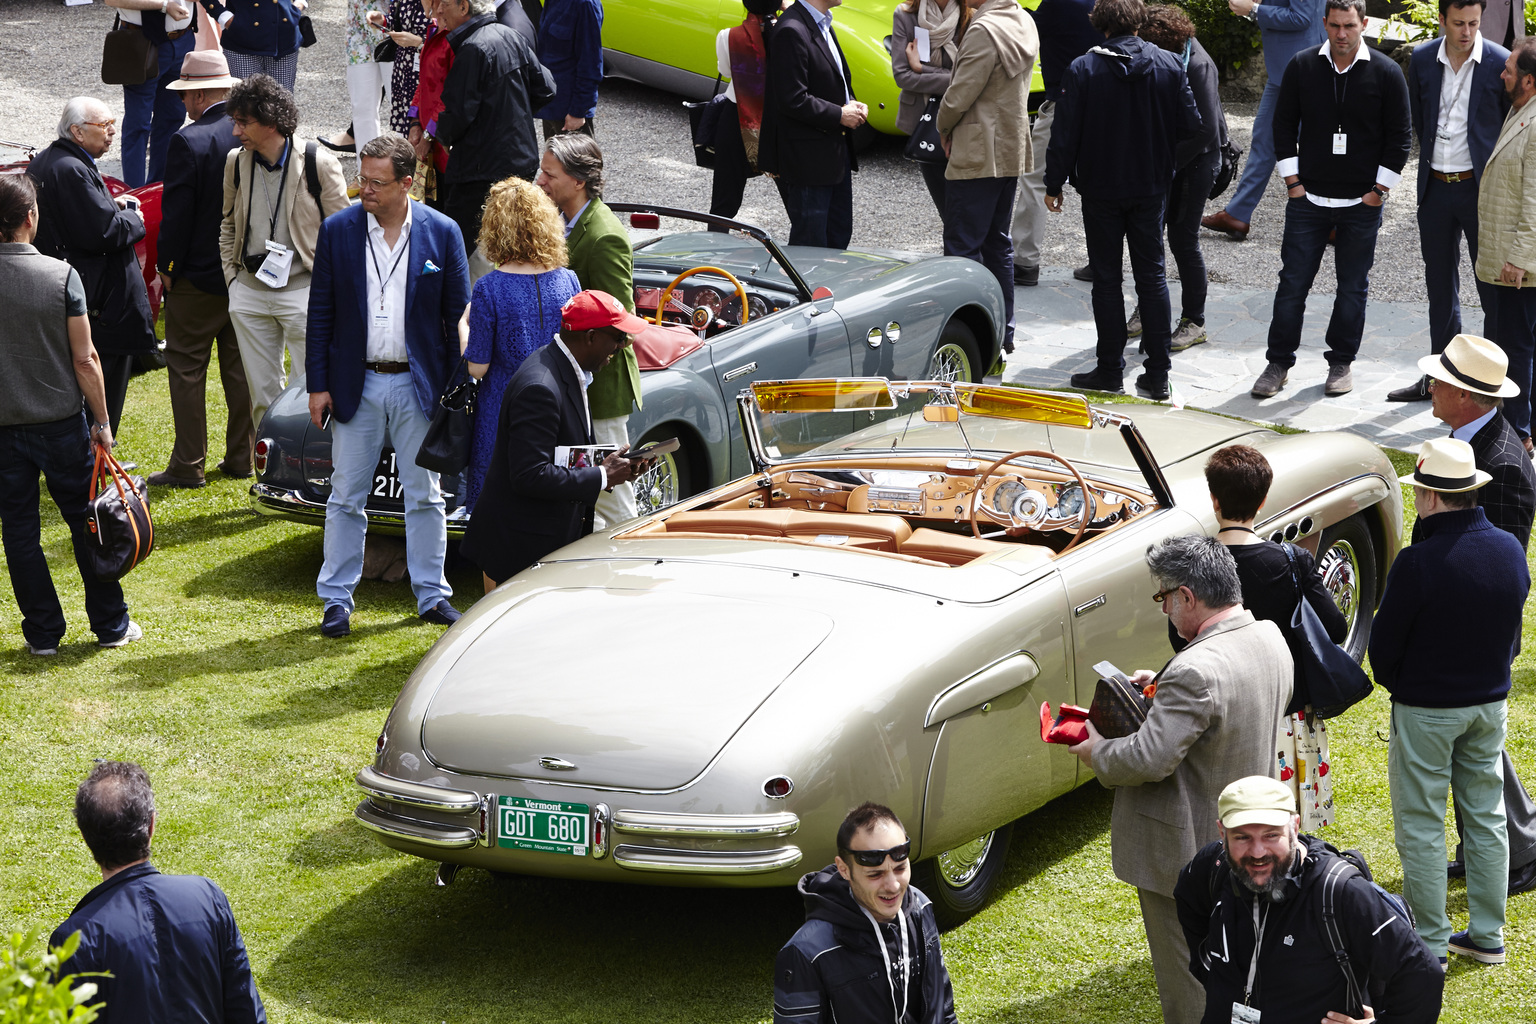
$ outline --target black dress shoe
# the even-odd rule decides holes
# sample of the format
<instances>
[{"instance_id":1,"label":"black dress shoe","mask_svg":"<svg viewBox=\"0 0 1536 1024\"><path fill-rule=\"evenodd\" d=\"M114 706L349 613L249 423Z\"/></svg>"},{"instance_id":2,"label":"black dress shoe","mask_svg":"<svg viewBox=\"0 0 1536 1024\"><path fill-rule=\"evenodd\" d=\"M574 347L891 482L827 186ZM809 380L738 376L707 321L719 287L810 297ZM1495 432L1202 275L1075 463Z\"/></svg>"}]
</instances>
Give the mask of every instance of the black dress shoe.
<instances>
[{"instance_id":1,"label":"black dress shoe","mask_svg":"<svg viewBox=\"0 0 1536 1024\"><path fill-rule=\"evenodd\" d=\"M350 614L344 606L337 604L326 607L321 626L321 633L328 638L340 638L350 634Z\"/></svg>"},{"instance_id":2,"label":"black dress shoe","mask_svg":"<svg viewBox=\"0 0 1536 1024\"><path fill-rule=\"evenodd\" d=\"M1409 402L1426 401L1430 399L1429 378L1426 374L1416 382L1408 386L1390 391L1387 396L1387 400L1393 402Z\"/></svg>"},{"instance_id":3,"label":"black dress shoe","mask_svg":"<svg viewBox=\"0 0 1536 1024\"><path fill-rule=\"evenodd\" d=\"M1093 276L1090 264L1085 266L1073 269L1073 276L1075 280L1086 282L1093 282Z\"/></svg>"},{"instance_id":4,"label":"black dress shoe","mask_svg":"<svg viewBox=\"0 0 1536 1024\"><path fill-rule=\"evenodd\" d=\"M195 489L205 487L206 481L202 479L176 476L167 471L159 471L149 475L147 479L148 484L153 487L167 487L187 489Z\"/></svg>"},{"instance_id":5,"label":"black dress shoe","mask_svg":"<svg viewBox=\"0 0 1536 1024\"><path fill-rule=\"evenodd\" d=\"M1118 376L1113 376L1096 368L1095 370L1071 375L1070 386L1076 389L1106 392L1123 392L1123 379Z\"/></svg>"},{"instance_id":6,"label":"black dress shoe","mask_svg":"<svg viewBox=\"0 0 1536 1024\"><path fill-rule=\"evenodd\" d=\"M1038 286L1040 269L1038 266L1030 267L1016 265L1013 272L1015 284L1021 286Z\"/></svg>"},{"instance_id":7,"label":"black dress shoe","mask_svg":"<svg viewBox=\"0 0 1536 1024\"><path fill-rule=\"evenodd\" d=\"M1140 375L1136 378L1135 385L1137 390L1145 393L1155 401L1166 401L1170 396L1169 380L1166 374L1158 375L1148 372Z\"/></svg>"},{"instance_id":8,"label":"black dress shoe","mask_svg":"<svg viewBox=\"0 0 1536 1024\"><path fill-rule=\"evenodd\" d=\"M343 153L356 153L356 146L355 142L347 144L340 144L332 142L328 137L320 136L316 140L319 144L334 152Z\"/></svg>"},{"instance_id":9,"label":"black dress shoe","mask_svg":"<svg viewBox=\"0 0 1536 1024\"><path fill-rule=\"evenodd\" d=\"M421 620L428 623L445 626L449 626L458 621L463 615L453 607L447 599L442 599L435 605L418 615Z\"/></svg>"},{"instance_id":10,"label":"black dress shoe","mask_svg":"<svg viewBox=\"0 0 1536 1024\"><path fill-rule=\"evenodd\" d=\"M224 476L236 479L245 479L249 478L253 475L253 471L248 467L242 472L239 467L231 464L226 461L218 464L217 468Z\"/></svg>"},{"instance_id":11,"label":"black dress shoe","mask_svg":"<svg viewBox=\"0 0 1536 1024\"><path fill-rule=\"evenodd\" d=\"M1536 861L1524 866L1523 868L1511 869L1508 890L1508 895L1512 896L1527 891L1536 890Z\"/></svg>"},{"instance_id":12,"label":"black dress shoe","mask_svg":"<svg viewBox=\"0 0 1536 1024\"><path fill-rule=\"evenodd\" d=\"M1448 878L1465 878L1465 862L1457 858L1457 860L1452 860L1447 863L1447 874Z\"/></svg>"}]
</instances>

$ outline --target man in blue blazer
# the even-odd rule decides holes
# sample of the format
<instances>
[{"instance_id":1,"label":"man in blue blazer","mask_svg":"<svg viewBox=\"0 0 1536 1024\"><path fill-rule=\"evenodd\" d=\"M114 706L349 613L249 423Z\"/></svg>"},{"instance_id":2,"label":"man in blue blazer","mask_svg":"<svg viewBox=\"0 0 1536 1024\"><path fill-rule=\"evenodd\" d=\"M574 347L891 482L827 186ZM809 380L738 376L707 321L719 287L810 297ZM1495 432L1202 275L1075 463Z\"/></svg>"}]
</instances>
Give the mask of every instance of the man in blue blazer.
<instances>
[{"instance_id":1,"label":"man in blue blazer","mask_svg":"<svg viewBox=\"0 0 1536 1024\"><path fill-rule=\"evenodd\" d=\"M359 153L360 202L324 220L318 236L308 310L306 367L310 415L317 428L333 418L331 494L327 503L323 563L316 590L325 605L321 632L331 639L349 634L354 590L361 576L367 523L365 505L386 437L396 450L396 470L404 491L407 565L421 620L448 626L461 616L448 601L452 591L445 578L446 516L438 475L415 464L435 406L459 353L457 325L468 302L470 285L463 239L454 221L408 197L417 158L405 138L391 132L371 140Z\"/></svg>"},{"instance_id":2,"label":"man in blue blazer","mask_svg":"<svg viewBox=\"0 0 1536 1024\"><path fill-rule=\"evenodd\" d=\"M1418 218L1425 269L1432 356L1443 352L1451 339L1462 332L1459 286L1460 238L1465 233L1471 262L1475 265L1478 251L1478 191L1483 169L1498 138L1510 102L1500 76L1510 51L1479 33L1486 0L1439 0L1442 38L1417 45L1411 57L1408 74L1412 122L1420 147L1417 184ZM1484 312L1483 337L1494 337L1495 286L1475 279ZM1428 375L1415 383L1388 393L1387 400L1405 402L1430 400Z\"/></svg>"},{"instance_id":3,"label":"man in blue blazer","mask_svg":"<svg viewBox=\"0 0 1536 1024\"><path fill-rule=\"evenodd\" d=\"M1249 231L1252 214L1265 192L1276 162L1272 125L1284 71L1294 55L1307 48L1317 49L1326 40L1324 0L1227 0L1231 11L1238 16L1250 17L1259 26L1267 76L1267 80L1254 121L1250 149L1239 181L1230 201L1222 211L1201 218L1203 226L1226 234L1235 241L1244 240Z\"/></svg>"}]
</instances>

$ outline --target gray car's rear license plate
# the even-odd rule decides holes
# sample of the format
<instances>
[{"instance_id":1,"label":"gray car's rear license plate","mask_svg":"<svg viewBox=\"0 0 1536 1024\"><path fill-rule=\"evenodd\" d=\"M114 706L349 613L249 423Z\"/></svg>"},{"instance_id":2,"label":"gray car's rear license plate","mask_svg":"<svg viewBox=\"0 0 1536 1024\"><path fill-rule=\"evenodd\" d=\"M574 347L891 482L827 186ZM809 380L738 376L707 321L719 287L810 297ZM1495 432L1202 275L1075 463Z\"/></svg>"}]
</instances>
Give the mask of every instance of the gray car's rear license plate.
<instances>
[{"instance_id":1,"label":"gray car's rear license plate","mask_svg":"<svg viewBox=\"0 0 1536 1024\"><path fill-rule=\"evenodd\" d=\"M499 796L496 818L496 847L581 856L587 855L589 846L590 805Z\"/></svg>"}]
</instances>

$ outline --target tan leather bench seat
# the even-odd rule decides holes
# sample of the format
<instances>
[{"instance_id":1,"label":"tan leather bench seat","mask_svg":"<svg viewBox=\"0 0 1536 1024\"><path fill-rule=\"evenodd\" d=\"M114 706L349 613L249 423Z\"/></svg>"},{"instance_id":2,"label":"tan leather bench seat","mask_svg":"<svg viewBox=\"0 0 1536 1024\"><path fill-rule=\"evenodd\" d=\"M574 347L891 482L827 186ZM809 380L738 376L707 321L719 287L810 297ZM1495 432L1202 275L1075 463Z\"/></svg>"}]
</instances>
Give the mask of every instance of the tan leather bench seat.
<instances>
[{"instance_id":1,"label":"tan leather bench seat","mask_svg":"<svg viewBox=\"0 0 1536 1024\"><path fill-rule=\"evenodd\" d=\"M813 542L822 539L831 546L841 543L895 553L900 552L914 532L906 521L897 515L817 512L793 509L705 510L679 512L665 519L666 533L699 533L790 538Z\"/></svg>"},{"instance_id":2,"label":"tan leather bench seat","mask_svg":"<svg viewBox=\"0 0 1536 1024\"><path fill-rule=\"evenodd\" d=\"M1014 545L1004 542L977 538L929 528L920 528L912 531L908 540L901 545L899 553L946 563L953 566L964 565L977 558Z\"/></svg>"}]
</instances>

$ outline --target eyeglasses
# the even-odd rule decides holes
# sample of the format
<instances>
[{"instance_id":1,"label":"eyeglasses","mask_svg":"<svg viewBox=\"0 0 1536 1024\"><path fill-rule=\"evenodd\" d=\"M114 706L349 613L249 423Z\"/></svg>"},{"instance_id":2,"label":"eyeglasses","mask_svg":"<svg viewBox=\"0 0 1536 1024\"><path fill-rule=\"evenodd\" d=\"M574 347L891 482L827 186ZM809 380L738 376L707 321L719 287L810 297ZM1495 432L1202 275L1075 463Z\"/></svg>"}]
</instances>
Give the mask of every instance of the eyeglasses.
<instances>
[{"instance_id":1,"label":"eyeglasses","mask_svg":"<svg viewBox=\"0 0 1536 1024\"><path fill-rule=\"evenodd\" d=\"M104 130L114 127L116 123L116 119L109 119L103 122L99 122L85 121L80 123L84 125L88 125L98 127Z\"/></svg>"},{"instance_id":2,"label":"eyeglasses","mask_svg":"<svg viewBox=\"0 0 1536 1024\"><path fill-rule=\"evenodd\" d=\"M381 190L388 185L398 182L399 178L385 180L368 178L358 173L353 179L354 183L361 189L366 188L370 188L376 191Z\"/></svg>"},{"instance_id":3,"label":"eyeglasses","mask_svg":"<svg viewBox=\"0 0 1536 1024\"><path fill-rule=\"evenodd\" d=\"M908 841L898 846L886 849L872 850L848 850L842 851L851 857L857 864L867 867L877 867L883 864L887 857L897 864L908 860L911 844L910 838Z\"/></svg>"},{"instance_id":4,"label":"eyeglasses","mask_svg":"<svg viewBox=\"0 0 1536 1024\"><path fill-rule=\"evenodd\" d=\"M1165 589L1157 592L1151 597L1154 604L1163 604L1167 597L1175 595L1181 588L1179 585L1174 587Z\"/></svg>"}]
</instances>

